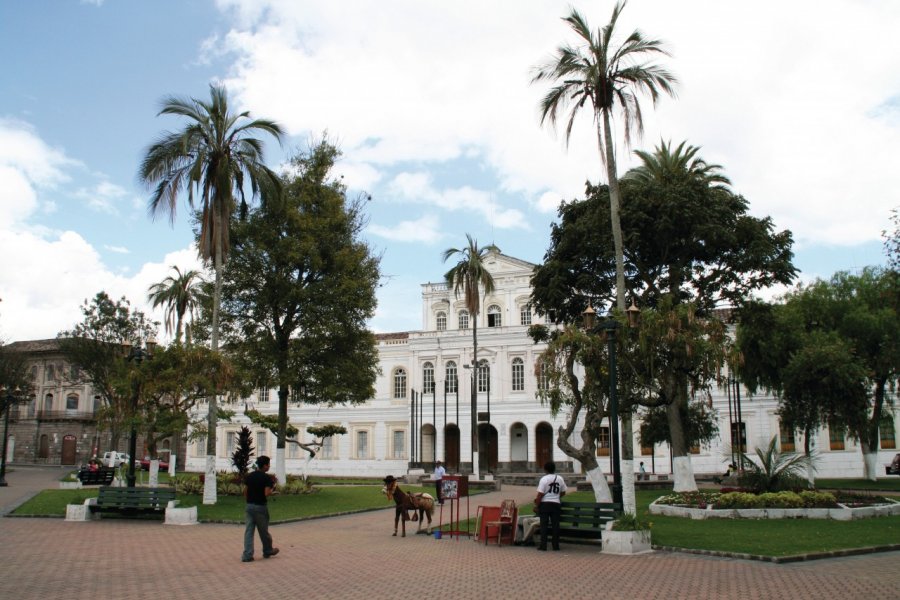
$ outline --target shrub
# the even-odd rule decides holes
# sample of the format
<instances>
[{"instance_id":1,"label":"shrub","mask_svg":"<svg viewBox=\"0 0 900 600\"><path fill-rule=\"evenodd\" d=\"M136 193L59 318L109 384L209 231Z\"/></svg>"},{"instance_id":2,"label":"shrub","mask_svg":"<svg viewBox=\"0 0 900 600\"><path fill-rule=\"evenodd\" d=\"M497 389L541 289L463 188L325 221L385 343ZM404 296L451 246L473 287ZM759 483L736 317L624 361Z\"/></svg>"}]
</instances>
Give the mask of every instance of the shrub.
<instances>
[{"instance_id":1,"label":"shrub","mask_svg":"<svg viewBox=\"0 0 900 600\"><path fill-rule=\"evenodd\" d=\"M616 518L613 522L612 529L618 531L639 531L650 530L651 524L638 518L634 513L623 513Z\"/></svg>"},{"instance_id":2,"label":"shrub","mask_svg":"<svg viewBox=\"0 0 900 600\"><path fill-rule=\"evenodd\" d=\"M750 508L757 508L761 506L760 502L757 495L751 493L741 492L731 492L720 495L715 504L715 508L719 509Z\"/></svg>"},{"instance_id":3,"label":"shrub","mask_svg":"<svg viewBox=\"0 0 900 600\"><path fill-rule=\"evenodd\" d=\"M759 464L755 462L747 455L742 453L740 461L744 470L737 479L741 487L760 493L802 489L806 482L803 476L812 462L811 458L801 454L793 454L781 453L777 446L777 437L772 437L766 449L757 448L756 452Z\"/></svg>"},{"instance_id":4,"label":"shrub","mask_svg":"<svg viewBox=\"0 0 900 600\"><path fill-rule=\"evenodd\" d=\"M803 507L808 508L832 508L837 507L837 504L834 495L829 492L807 491L803 491L798 494L803 502Z\"/></svg>"}]
</instances>

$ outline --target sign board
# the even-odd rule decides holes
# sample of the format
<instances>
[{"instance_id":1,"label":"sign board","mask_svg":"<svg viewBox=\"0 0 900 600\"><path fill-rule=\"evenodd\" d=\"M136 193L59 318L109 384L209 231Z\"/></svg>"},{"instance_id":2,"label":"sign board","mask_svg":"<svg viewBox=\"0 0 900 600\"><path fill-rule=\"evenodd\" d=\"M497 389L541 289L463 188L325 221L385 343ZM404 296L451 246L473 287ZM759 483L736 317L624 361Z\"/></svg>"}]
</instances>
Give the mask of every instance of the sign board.
<instances>
[{"instance_id":1,"label":"sign board","mask_svg":"<svg viewBox=\"0 0 900 600\"><path fill-rule=\"evenodd\" d=\"M478 412L477 414L479 423L480 422L489 422L490 420L490 413L488 412Z\"/></svg>"},{"instance_id":2,"label":"sign board","mask_svg":"<svg viewBox=\"0 0 900 600\"><path fill-rule=\"evenodd\" d=\"M441 497L445 499L456 499L468 496L468 479L460 476L444 476L441 481Z\"/></svg>"}]
</instances>

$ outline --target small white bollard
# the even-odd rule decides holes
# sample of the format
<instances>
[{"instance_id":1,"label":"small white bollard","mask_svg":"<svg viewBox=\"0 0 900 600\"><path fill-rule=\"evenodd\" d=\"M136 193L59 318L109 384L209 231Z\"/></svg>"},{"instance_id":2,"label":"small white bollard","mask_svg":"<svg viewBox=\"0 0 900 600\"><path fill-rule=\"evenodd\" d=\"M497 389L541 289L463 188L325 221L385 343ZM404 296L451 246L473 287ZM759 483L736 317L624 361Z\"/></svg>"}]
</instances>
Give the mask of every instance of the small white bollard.
<instances>
[{"instance_id":1,"label":"small white bollard","mask_svg":"<svg viewBox=\"0 0 900 600\"><path fill-rule=\"evenodd\" d=\"M169 525L195 525L198 523L197 518L197 506L182 508L177 507L178 501L175 500L168 503L165 513L165 519L164 524Z\"/></svg>"},{"instance_id":2,"label":"small white bollard","mask_svg":"<svg viewBox=\"0 0 900 600\"><path fill-rule=\"evenodd\" d=\"M84 522L94 520L98 517L90 511L90 506L96 503L96 498L89 498L82 504L68 504L66 510L66 521L77 522Z\"/></svg>"},{"instance_id":3,"label":"small white bollard","mask_svg":"<svg viewBox=\"0 0 900 600\"><path fill-rule=\"evenodd\" d=\"M176 461L177 458L175 454L170 454L168 466L168 473L170 477L175 477Z\"/></svg>"}]
</instances>

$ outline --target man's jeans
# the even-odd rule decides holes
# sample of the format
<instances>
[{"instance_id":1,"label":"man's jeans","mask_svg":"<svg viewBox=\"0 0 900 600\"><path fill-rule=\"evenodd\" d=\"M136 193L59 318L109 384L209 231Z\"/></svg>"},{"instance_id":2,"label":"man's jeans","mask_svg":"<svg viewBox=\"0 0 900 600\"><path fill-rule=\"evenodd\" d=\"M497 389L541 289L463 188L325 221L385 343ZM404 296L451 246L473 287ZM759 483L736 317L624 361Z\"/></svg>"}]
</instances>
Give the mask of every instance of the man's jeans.
<instances>
[{"instance_id":1,"label":"man's jeans","mask_svg":"<svg viewBox=\"0 0 900 600\"><path fill-rule=\"evenodd\" d=\"M244 549L242 559L253 559L254 549L254 529L258 530L262 544L264 557L271 554L273 547L272 538L268 531L269 519L268 505L252 504L247 503L245 512L246 524L244 539Z\"/></svg>"}]
</instances>

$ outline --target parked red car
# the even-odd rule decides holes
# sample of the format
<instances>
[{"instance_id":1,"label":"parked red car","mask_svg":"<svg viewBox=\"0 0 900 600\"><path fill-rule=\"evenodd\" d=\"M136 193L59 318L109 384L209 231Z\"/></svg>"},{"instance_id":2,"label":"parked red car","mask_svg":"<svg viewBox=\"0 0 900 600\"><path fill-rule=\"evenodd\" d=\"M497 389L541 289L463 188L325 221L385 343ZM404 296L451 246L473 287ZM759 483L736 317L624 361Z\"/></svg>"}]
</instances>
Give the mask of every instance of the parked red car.
<instances>
[{"instance_id":1,"label":"parked red car","mask_svg":"<svg viewBox=\"0 0 900 600\"><path fill-rule=\"evenodd\" d=\"M150 469L150 456L145 456L140 462L140 467L142 470L149 471ZM159 462L159 467L160 471L168 470L169 466L168 462L160 459Z\"/></svg>"}]
</instances>

